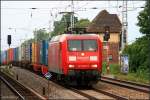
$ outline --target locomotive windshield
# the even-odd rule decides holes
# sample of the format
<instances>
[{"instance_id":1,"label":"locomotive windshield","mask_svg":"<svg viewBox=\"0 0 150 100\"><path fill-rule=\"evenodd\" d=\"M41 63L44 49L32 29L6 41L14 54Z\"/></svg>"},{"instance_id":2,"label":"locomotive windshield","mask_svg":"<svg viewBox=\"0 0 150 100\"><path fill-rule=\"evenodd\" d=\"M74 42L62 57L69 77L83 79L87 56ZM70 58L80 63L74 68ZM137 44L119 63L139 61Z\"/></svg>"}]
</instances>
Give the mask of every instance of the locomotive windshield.
<instances>
[{"instance_id":1,"label":"locomotive windshield","mask_svg":"<svg viewBox=\"0 0 150 100\"><path fill-rule=\"evenodd\" d=\"M71 51L96 51L97 49L97 44L96 40L68 40L68 50Z\"/></svg>"}]
</instances>

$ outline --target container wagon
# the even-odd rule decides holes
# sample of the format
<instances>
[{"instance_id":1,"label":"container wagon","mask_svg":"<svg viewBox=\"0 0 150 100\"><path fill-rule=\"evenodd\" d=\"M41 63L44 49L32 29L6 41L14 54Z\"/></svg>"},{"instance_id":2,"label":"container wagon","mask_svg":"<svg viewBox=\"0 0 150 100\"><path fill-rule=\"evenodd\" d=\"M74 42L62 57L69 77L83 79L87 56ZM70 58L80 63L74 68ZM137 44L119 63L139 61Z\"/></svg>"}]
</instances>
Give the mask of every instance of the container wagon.
<instances>
[{"instance_id":1,"label":"container wagon","mask_svg":"<svg viewBox=\"0 0 150 100\"><path fill-rule=\"evenodd\" d=\"M40 60L40 43L38 42L32 42L32 59L31 63L33 63L31 65L34 71L41 71Z\"/></svg>"},{"instance_id":2,"label":"container wagon","mask_svg":"<svg viewBox=\"0 0 150 100\"><path fill-rule=\"evenodd\" d=\"M30 63L31 63L30 59L31 55L30 51L31 45L30 47L31 44L30 43L26 43L26 44L21 45L21 66L25 68L29 68Z\"/></svg>"},{"instance_id":3,"label":"container wagon","mask_svg":"<svg viewBox=\"0 0 150 100\"><path fill-rule=\"evenodd\" d=\"M17 48L13 48L13 53L14 51L13 55L14 54L13 58L14 56L13 60L14 59L12 63L14 66L17 66L19 62L19 47L15 47Z\"/></svg>"},{"instance_id":4,"label":"container wagon","mask_svg":"<svg viewBox=\"0 0 150 100\"><path fill-rule=\"evenodd\" d=\"M1 65L6 65L7 63L7 51L1 51Z\"/></svg>"},{"instance_id":5,"label":"container wagon","mask_svg":"<svg viewBox=\"0 0 150 100\"><path fill-rule=\"evenodd\" d=\"M12 64L12 63L14 60L14 50L13 52L14 49L13 48L9 48L7 52L7 62L8 64Z\"/></svg>"},{"instance_id":6,"label":"container wagon","mask_svg":"<svg viewBox=\"0 0 150 100\"><path fill-rule=\"evenodd\" d=\"M41 70L42 74L46 74L48 71L48 40L42 40L40 43L40 60Z\"/></svg>"}]
</instances>

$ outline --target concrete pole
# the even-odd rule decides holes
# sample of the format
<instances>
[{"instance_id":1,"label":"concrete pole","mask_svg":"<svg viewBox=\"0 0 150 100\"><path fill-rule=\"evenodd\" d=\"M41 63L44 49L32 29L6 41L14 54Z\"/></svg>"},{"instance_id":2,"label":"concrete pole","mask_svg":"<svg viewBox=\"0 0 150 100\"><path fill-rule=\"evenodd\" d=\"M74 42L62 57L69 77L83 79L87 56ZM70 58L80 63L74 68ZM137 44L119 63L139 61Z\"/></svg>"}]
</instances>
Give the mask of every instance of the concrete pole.
<instances>
[{"instance_id":1,"label":"concrete pole","mask_svg":"<svg viewBox=\"0 0 150 100\"><path fill-rule=\"evenodd\" d=\"M106 63L107 61L106 66L107 70L107 74L110 74L110 70L109 61L109 42L107 40L106 45Z\"/></svg>"}]
</instances>

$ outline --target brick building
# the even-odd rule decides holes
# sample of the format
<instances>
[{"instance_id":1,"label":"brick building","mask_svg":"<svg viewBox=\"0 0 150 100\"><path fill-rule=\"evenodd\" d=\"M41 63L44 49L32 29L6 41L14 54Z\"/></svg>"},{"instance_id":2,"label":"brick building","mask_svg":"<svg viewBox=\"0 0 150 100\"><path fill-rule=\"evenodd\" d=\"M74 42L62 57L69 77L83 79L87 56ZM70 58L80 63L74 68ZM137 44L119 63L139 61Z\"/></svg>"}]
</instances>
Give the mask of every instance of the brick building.
<instances>
[{"instance_id":1,"label":"brick building","mask_svg":"<svg viewBox=\"0 0 150 100\"><path fill-rule=\"evenodd\" d=\"M118 14L110 14L105 10L101 11L92 21L91 24L87 27L86 31L89 32L94 32L99 34L102 41L103 41L103 36L105 31L105 27L108 26L110 27L110 32L109 47L109 59L110 63L119 63L119 52L120 42L120 38L121 26L122 26L120 21L117 15ZM106 55L105 42L103 42L103 61L106 61Z\"/></svg>"}]
</instances>

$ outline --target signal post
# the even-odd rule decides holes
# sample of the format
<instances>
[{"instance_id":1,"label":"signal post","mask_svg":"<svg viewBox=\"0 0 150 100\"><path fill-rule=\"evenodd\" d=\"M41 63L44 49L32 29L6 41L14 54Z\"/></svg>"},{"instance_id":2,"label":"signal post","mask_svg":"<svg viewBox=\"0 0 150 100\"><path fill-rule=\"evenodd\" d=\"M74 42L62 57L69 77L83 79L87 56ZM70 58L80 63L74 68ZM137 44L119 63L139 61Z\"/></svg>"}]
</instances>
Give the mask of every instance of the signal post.
<instances>
[{"instance_id":1,"label":"signal post","mask_svg":"<svg viewBox=\"0 0 150 100\"><path fill-rule=\"evenodd\" d=\"M7 43L9 45L9 49L8 50L10 50L10 45L11 45L11 35L9 35L7 36ZM8 66L11 67L9 66L10 65L8 61L9 60L9 53L7 54L7 64L8 64ZM9 51L8 51L9 52Z\"/></svg>"},{"instance_id":2,"label":"signal post","mask_svg":"<svg viewBox=\"0 0 150 100\"><path fill-rule=\"evenodd\" d=\"M110 27L109 26L105 26L104 29L105 30L103 39L106 44L105 43L106 49L106 64L107 74L111 73L110 72L109 59L109 44L108 40L110 39Z\"/></svg>"}]
</instances>

